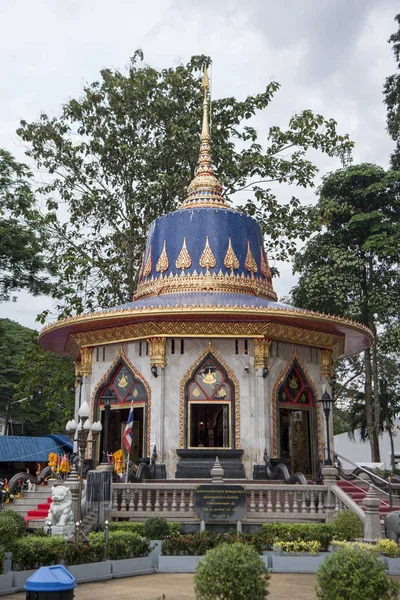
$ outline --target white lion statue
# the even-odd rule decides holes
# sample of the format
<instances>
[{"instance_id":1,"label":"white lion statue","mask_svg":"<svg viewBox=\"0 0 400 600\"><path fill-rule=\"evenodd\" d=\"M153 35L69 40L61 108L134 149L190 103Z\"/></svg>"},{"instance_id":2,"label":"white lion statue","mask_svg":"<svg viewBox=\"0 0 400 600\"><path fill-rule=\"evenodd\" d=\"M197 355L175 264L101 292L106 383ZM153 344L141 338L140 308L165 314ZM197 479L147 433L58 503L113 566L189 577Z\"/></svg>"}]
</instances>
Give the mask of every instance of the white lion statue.
<instances>
[{"instance_id":1,"label":"white lion statue","mask_svg":"<svg viewBox=\"0 0 400 600\"><path fill-rule=\"evenodd\" d=\"M52 526L56 526L63 527L69 525L74 524L74 515L72 509L72 498L70 489L68 487L59 485L52 488L52 501L47 518L48 521L51 522Z\"/></svg>"}]
</instances>

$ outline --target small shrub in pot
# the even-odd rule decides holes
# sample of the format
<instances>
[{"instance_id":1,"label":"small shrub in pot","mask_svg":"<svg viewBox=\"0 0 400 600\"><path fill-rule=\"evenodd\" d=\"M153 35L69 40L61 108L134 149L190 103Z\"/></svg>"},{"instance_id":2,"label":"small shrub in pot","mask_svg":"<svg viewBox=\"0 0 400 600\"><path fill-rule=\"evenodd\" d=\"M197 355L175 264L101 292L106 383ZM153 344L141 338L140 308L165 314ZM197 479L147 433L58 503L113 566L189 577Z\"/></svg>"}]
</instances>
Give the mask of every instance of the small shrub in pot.
<instances>
[{"instance_id":1,"label":"small shrub in pot","mask_svg":"<svg viewBox=\"0 0 400 600\"><path fill-rule=\"evenodd\" d=\"M386 572L384 563L372 553L356 547L342 547L327 558L317 571L317 597L321 600L388 600L392 598L397 598L400 590L400 585L389 578Z\"/></svg>"},{"instance_id":2,"label":"small shrub in pot","mask_svg":"<svg viewBox=\"0 0 400 600\"><path fill-rule=\"evenodd\" d=\"M160 540L164 539L170 535L170 529L168 523L166 519L162 517L152 517L147 519L144 525L143 535L148 539L153 540Z\"/></svg>"},{"instance_id":3,"label":"small shrub in pot","mask_svg":"<svg viewBox=\"0 0 400 600\"><path fill-rule=\"evenodd\" d=\"M269 593L268 589L270 574L264 563L254 548L239 542L231 544L222 544L208 551L203 560L199 563L194 580L197 600L239 600L243 599L264 600Z\"/></svg>"},{"instance_id":4,"label":"small shrub in pot","mask_svg":"<svg viewBox=\"0 0 400 600\"><path fill-rule=\"evenodd\" d=\"M335 516L332 522L334 537L339 540L352 541L363 537L364 533L364 523L361 517L355 513L349 510L343 510Z\"/></svg>"}]
</instances>

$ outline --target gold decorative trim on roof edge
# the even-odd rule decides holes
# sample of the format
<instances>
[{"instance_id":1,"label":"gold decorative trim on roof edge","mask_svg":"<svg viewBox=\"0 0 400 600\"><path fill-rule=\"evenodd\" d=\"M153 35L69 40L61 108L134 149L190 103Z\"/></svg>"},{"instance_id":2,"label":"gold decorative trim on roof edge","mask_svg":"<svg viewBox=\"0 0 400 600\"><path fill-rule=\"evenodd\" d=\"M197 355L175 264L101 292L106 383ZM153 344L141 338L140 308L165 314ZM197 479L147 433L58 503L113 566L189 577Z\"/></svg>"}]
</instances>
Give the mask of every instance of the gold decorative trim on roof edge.
<instances>
[{"instance_id":1,"label":"gold decorative trim on roof edge","mask_svg":"<svg viewBox=\"0 0 400 600\"><path fill-rule=\"evenodd\" d=\"M139 284L134 296L134 300L150 296L157 296L161 294L169 294L177 292L197 292L208 291L236 293L241 293L259 296L275 301L277 300L277 296L273 289L272 284L258 277L250 276L243 274L222 273L222 271L210 273L209 271L197 273L196 270L191 273L184 274L183 270L180 275L171 273L167 276L160 275L159 277L148 280ZM206 264L212 264L211 259L207 252ZM185 268L188 268L187 263L185 263ZM177 264L177 269L182 267Z\"/></svg>"},{"instance_id":2,"label":"gold decorative trim on roof edge","mask_svg":"<svg viewBox=\"0 0 400 600\"><path fill-rule=\"evenodd\" d=\"M266 339L266 343L272 340L320 348L324 347L332 351L335 358L344 352L344 336L297 327L278 323L246 321L242 322L198 321L149 321L83 332L79 332L69 336L65 349L67 352L69 347L78 349L77 356L81 347L120 343L153 337L205 337L236 338L241 337Z\"/></svg>"},{"instance_id":3,"label":"gold decorative trim on roof edge","mask_svg":"<svg viewBox=\"0 0 400 600\"><path fill-rule=\"evenodd\" d=\"M105 310L97 312L87 313L77 316L64 318L52 323L47 324L41 331L38 338L40 339L49 332L69 325L83 323L99 319L110 318L118 318L126 316L144 316L158 314L167 314L176 313L180 315L186 314L201 313L226 314L227 312L237 314L264 316L270 315L276 317L311 318L317 322L320 321L324 322L331 321L337 325L346 326L358 330L367 335L372 339L374 334L364 325L355 321L341 317L302 309L279 307L258 307L253 305L249 306L212 304L186 305L172 304L170 305L152 305L149 307L129 307L116 310Z\"/></svg>"}]
</instances>

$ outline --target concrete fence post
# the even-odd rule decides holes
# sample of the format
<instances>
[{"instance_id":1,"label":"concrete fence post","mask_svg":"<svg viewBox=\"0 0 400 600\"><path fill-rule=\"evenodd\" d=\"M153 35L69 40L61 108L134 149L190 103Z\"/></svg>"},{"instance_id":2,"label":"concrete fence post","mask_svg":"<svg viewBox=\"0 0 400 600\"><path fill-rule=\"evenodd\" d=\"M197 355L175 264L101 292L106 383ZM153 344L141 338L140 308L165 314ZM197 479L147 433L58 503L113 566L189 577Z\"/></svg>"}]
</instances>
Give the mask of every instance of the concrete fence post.
<instances>
[{"instance_id":1,"label":"concrete fence post","mask_svg":"<svg viewBox=\"0 0 400 600\"><path fill-rule=\"evenodd\" d=\"M329 523L332 521L334 514L336 503L334 495L332 490L332 486L336 484L336 479L338 472L335 466L327 465L322 470L324 484L327 488L324 493L323 506L326 522Z\"/></svg>"},{"instance_id":2,"label":"concrete fence post","mask_svg":"<svg viewBox=\"0 0 400 600\"><path fill-rule=\"evenodd\" d=\"M376 539L382 538L382 529L380 520L379 507L381 503L375 492L374 488L370 485L367 495L364 500L363 503L365 507L365 516L366 514L365 523L364 535L363 542L375 542Z\"/></svg>"}]
</instances>

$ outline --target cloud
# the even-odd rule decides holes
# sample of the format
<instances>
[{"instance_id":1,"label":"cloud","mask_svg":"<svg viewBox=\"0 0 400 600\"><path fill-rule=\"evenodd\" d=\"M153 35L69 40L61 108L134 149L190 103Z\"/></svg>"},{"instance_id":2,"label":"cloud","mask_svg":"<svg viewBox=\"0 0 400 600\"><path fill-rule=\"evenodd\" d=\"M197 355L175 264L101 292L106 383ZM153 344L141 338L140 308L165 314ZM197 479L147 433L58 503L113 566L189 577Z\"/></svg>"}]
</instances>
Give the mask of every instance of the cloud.
<instances>
[{"instance_id":1,"label":"cloud","mask_svg":"<svg viewBox=\"0 0 400 600\"><path fill-rule=\"evenodd\" d=\"M246 3L238 0L204 0L200 3L183 0L153 0L147 3L136 0L65 0L58 2L51 0L20 0L0 3L0 21L3 25L0 46L3 85L0 97L0 145L24 161L24 149L15 132L21 118L32 121L42 112L57 116L63 103L81 94L85 83L96 80L101 69L106 67L124 69L136 48L143 48L146 61L159 69L188 61L192 54L210 54L213 60L212 77L214 98L233 95L239 98L261 91L272 78L283 84L268 110L254 120L264 139L270 125L285 126L293 114L305 108L310 108L338 121L340 131L348 132L356 143L355 162L368 161L387 167L393 144L386 132L382 88L385 78L396 69L387 39L396 29L394 17L398 11L398 2L393 0L318 0L273 2L269 0L252 0ZM26 322L26 299L22 297L21 301L8 307L2 305L2 311ZM293 286L293 278L287 265L277 287L283 295ZM319 155L317 161L321 175L340 166L338 162ZM29 304L29 311L49 308L49 299L39 298ZM303 201L314 201L314 190L301 193ZM283 202L294 191L283 187L279 193Z\"/></svg>"}]
</instances>

